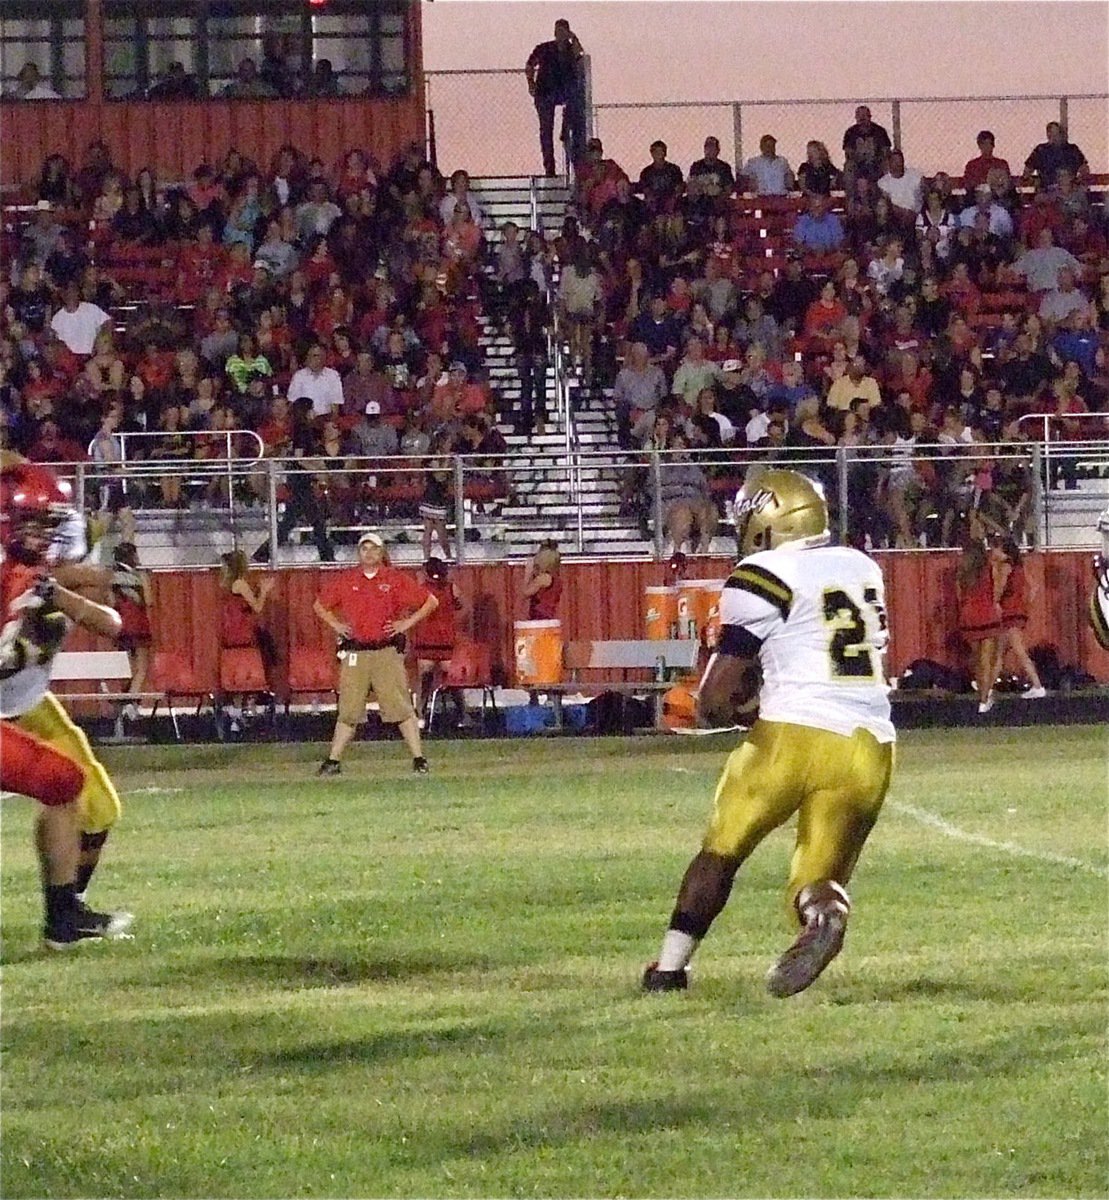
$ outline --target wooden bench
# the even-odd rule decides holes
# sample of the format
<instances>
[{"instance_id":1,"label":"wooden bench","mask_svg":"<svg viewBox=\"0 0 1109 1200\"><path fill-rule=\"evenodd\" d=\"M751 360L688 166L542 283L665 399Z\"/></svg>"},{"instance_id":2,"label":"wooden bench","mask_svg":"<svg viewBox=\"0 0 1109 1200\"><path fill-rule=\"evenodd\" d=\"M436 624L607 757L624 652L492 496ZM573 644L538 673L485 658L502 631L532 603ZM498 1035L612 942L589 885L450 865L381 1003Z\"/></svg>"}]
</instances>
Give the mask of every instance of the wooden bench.
<instances>
[{"instance_id":1,"label":"wooden bench","mask_svg":"<svg viewBox=\"0 0 1109 1200\"><path fill-rule=\"evenodd\" d=\"M605 640L568 642L563 659L569 675L569 682L528 689L534 693L550 693L555 716L555 729L562 728L562 698L569 693L589 692L653 693L655 722L656 728L661 726L664 694L673 686L673 672L687 673L697 668L701 644L694 639L643 640ZM579 673L584 670L633 670L650 669L655 673L651 680L635 682L581 680Z\"/></svg>"},{"instance_id":2,"label":"wooden bench","mask_svg":"<svg viewBox=\"0 0 1109 1200\"><path fill-rule=\"evenodd\" d=\"M51 683L70 682L126 683L130 681L132 673L128 654L122 650L104 651L62 651L55 656L51 665ZM182 740L176 712L170 699L163 692L144 692L128 694L103 690L88 692L65 692L60 697L66 700L94 700L104 702L129 703L147 699L153 702L151 717L155 715L161 703L166 702L176 740Z\"/></svg>"}]
</instances>

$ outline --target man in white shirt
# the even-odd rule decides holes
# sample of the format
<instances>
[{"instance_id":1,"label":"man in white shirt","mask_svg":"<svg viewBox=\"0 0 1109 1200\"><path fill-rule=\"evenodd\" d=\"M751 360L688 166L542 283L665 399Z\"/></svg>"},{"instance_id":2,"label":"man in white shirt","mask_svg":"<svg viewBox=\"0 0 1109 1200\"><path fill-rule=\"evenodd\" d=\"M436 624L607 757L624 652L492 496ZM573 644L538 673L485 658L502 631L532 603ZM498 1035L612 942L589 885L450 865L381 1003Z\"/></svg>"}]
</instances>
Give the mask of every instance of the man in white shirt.
<instances>
[{"instance_id":1,"label":"man in white shirt","mask_svg":"<svg viewBox=\"0 0 1109 1200\"><path fill-rule=\"evenodd\" d=\"M52 330L71 352L83 358L92 354L96 336L102 326L110 320L109 314L93 303L81 300L78 285L70 282L63 290L63 307L56 312L50 322Z\"/></svg>"},{"instance_id":2,"label":"man in white shirt","mask_svg":"<svg viewBox=\"0 0 1109 1200\"><path fill-rule=\"evenodd\" d=\"M1040 231L1036 248L1025 251L1010 267L1013 272L1024 276L1030 291L1041 292L1055 289L1058 285L1059 272L1064 268L1069 268L1076 276L1081 274L1082 264L1066 249L1055 244L1051 227L1046 226Z\"/></svg>"},{"instance_id":3,"label":"man in white shirt","mask_svg":"<svg viewBox=\"0 0 1109 1200\"><path fill-rule=\"evenodd\" d=\"M13 94L13 98L23 100L57 100L62 98L41 76L38 66L33 62L27 62L21 69L17 76L17 85Z\"/></svg>"},{"instance_id":4,"label":"man in white shirt","mask_svg":"<svg viewBox=\"0 0 1109 1200\"><path fill-rule=\"evenodd\" d=\"M759 195L784 195L795 189L794 175L786 159L776 154L776 140L772 135L766 134L760 140L760 154L749 159L746 164L744 170L748 188Z\"/></svg>"},{"instance_id":5,"label":"man in white shirt","mask_svg":"<svg viewBox=\"0 0 1109 1200\"><path fill-rule=\"evenodd\" d=\"M921 172L906 167L903 154L898 150L892 150L888 156L886 173L879 178L877 185L904 219L915 219L921 208L923 197L923 177Z\"/></svg>"},{"instance_id":6,"label":"man in white shirt","mask_svg":"<svg viewBox=\"0 0 1109 1200\"><path fill-rule=\"evenodd\" d=\"M1057 286L1044 294L1038 310L1041 319L1050 320L1060 324L1070 318L1072 314L1085 310L1090 304L1089 298L1076 286L1076 273L1070 267L1063 267L1059 270Z\"/></svg>"},{"instance_id":7,"label":"man in white shirt","mask_svg":"<svg viewBox=\"0 0 1109 1200\"><path fill-rule=\"evenodd\" d=\"M327 416L343 406L343 393L341 377L335 369L325 366L325 356L323 346L315 344L306 352L306 365L295 372L290 382L288 397L290 403L302 398L309 398L312 403L313 417Z\"/></svg>"},{"instance_id":8,"label":"man in white shirt","mask_svg":"<svg viewBox=\"0 0 1109 1200\"><path fill-rule=\"evenodd\" d=\"M989 221L989 233L1002 238L1013 237L1013 223L1010 214L1000 205L994 202L992 191L988 185L983 184L975 188L975 204L963 210L959 218L960 227L974 228L976 219L979 213L987 214Z\"/></svg>"},{"instance_id":9,"label":"man in white shirt","mask_svg":"<svg viewBox=\"0 0 1109 1200\"><path fill-rule=\"evenodd\" d=\"M308 186L307 199L296 208L295 217L298 239L305 246L309 245L314 237L318 235L326 236L332 224L342 215L342 211L329 197L326 182L322 180L313 180Z\"/></svg>"}]
</instances>

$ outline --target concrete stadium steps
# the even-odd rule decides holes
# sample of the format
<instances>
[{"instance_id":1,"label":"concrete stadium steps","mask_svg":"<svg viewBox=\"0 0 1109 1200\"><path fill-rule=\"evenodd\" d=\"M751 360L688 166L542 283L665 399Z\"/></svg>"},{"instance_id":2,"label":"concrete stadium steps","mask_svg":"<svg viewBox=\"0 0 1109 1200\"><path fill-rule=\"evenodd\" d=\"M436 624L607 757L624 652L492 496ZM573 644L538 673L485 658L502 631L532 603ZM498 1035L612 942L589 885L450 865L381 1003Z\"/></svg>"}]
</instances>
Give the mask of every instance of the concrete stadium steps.
<instances>
[{"instance_id":1,"label":"concrete stadium steps","mask_svg":"<svg viewBox=\"0 0 1109 1200\"><path fill-rule=\"evenodd\" d=\"M500 226L512 219L524 232L533 228L533 214L537 218L539 229L548 235L561 228L570 199L570 186L564 176L551 177L505 176L501 177L479 177L470 179L470 188L485 210L493 227L487 231L487 238L495 245L500 239ZM533 184L536 204L532 206Z\"/></svg>"},{"instance_id":2,"label":"concrete stadium steps","mask_svg":"<svg viewBox=\"0 0 1109 1200\"><path fill-rule=\"evenodd\" d=\"M1098 517L1109 505L1109 448L1106 450L1107 461L1100 477L1079 478L1075 490L1051 489L1044 496L1044 543L1054 548L1070 548L1091 547L1099 544L1096 528Z\"/></svg>"}]
</instances>

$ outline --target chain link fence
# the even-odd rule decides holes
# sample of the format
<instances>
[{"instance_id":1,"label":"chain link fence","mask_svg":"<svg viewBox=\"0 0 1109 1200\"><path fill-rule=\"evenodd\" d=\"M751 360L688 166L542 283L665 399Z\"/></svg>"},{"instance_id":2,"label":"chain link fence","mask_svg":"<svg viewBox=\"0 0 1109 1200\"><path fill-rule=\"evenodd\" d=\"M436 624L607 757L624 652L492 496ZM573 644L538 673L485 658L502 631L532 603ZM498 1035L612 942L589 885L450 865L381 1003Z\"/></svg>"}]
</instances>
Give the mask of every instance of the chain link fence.
<instances>
[{"instance_id":1,"label":"chain link fence","mask_svg":"<svg viewBox=\"0 0 1109 1200\"><path fill-rule=\"evenodd\" d=\"M542 173L536 111L528 90L524 70L427 72L425 77L429 124L434 130L438 167L446 174L461 166L474 176L528 176Z\"/></svg>"},{"instance_id":2,"label":"chain link fence","mask_svg":"<svg viewBox=\"0 0 1109 1200\"><path fill-rule=\"evenodd\" d=\"M795 169L804 159L808 140L823 141L836 165L843 165L842 135L854 121L854 108L863 103L904 151L908 164L929 175L941 170L959 176L966 162L977 155L976 134L985 127L994 131L999 156L1007 159L1014 174L1019 174L1032 147L1044 140L1047 121L1066 119L1071 138L1085 151L1093 173L1109 172L1109 120L1106 95L1073 97L861 98L857 100L822 100L632 104L598 104L594 110L595 131L604 140L606 152L633 173L649 160L649 143L658 137L667 142L671 160L685 166L702 156L704 138L710 134L720 139L723 155L739 166L758 153L760 136L770 133L777 139L777 149Z\"/></svg>"},{"instance_id":3,"label":"chain link fence","mask_svg":"<svg viewBox=\"0 0 1109 1200\"><path fill-rule=\"evenodd\" d=\"M1109 95L1085 94L1073 96L924 97L765 101L684 101L649 103L603 103L592 106L593 132L604 140L606 152L634 177L649 160L649 144L660 138L668 144L669 158L684 168L702 156L704 139L711 134L720 140L723 156L739 166L758 153L760 136L770 132L777 140L777 149L795 169L804 159L808 140L823 141L836 165L842 165L842 140L859 104L865 104L905 152L909 165L929 175L941 170L959 176L965 163L978 154L974 138L983 127L994 131L998 152L1018 175L1030 151L1045 138L1044 126L1051 120L1064 120L1070 137L1084 150L1094 174L1109 173ZM427 90L441 169L463 165L474 175L530 175L541 171L536 115L522 70L427 72Z\"/></svg>"}]
</instances>

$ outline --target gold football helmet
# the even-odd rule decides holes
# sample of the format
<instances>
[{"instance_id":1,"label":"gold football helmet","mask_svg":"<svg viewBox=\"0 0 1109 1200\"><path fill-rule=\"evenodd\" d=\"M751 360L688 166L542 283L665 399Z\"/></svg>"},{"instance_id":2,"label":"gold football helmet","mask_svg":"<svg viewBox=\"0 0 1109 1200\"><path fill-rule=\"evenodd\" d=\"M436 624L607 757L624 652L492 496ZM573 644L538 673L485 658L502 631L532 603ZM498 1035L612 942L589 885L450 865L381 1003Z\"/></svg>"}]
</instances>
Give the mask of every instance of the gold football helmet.
<instances>
[{"instance_id":1,"label":"gold football helmet","mask_svg":"<svg viewBox=\"0 0 1109 1200\"><path fill-rule=\"evenodd\" d=\"M733 513L738 550L741 558L758 551L775 549L786 543L801 543L808 546L824 545L830 540L827 505L819 485L798 472L780 469L754 470L749 471L743 486L734 498Z\"/></svg>"}]
</instances>

